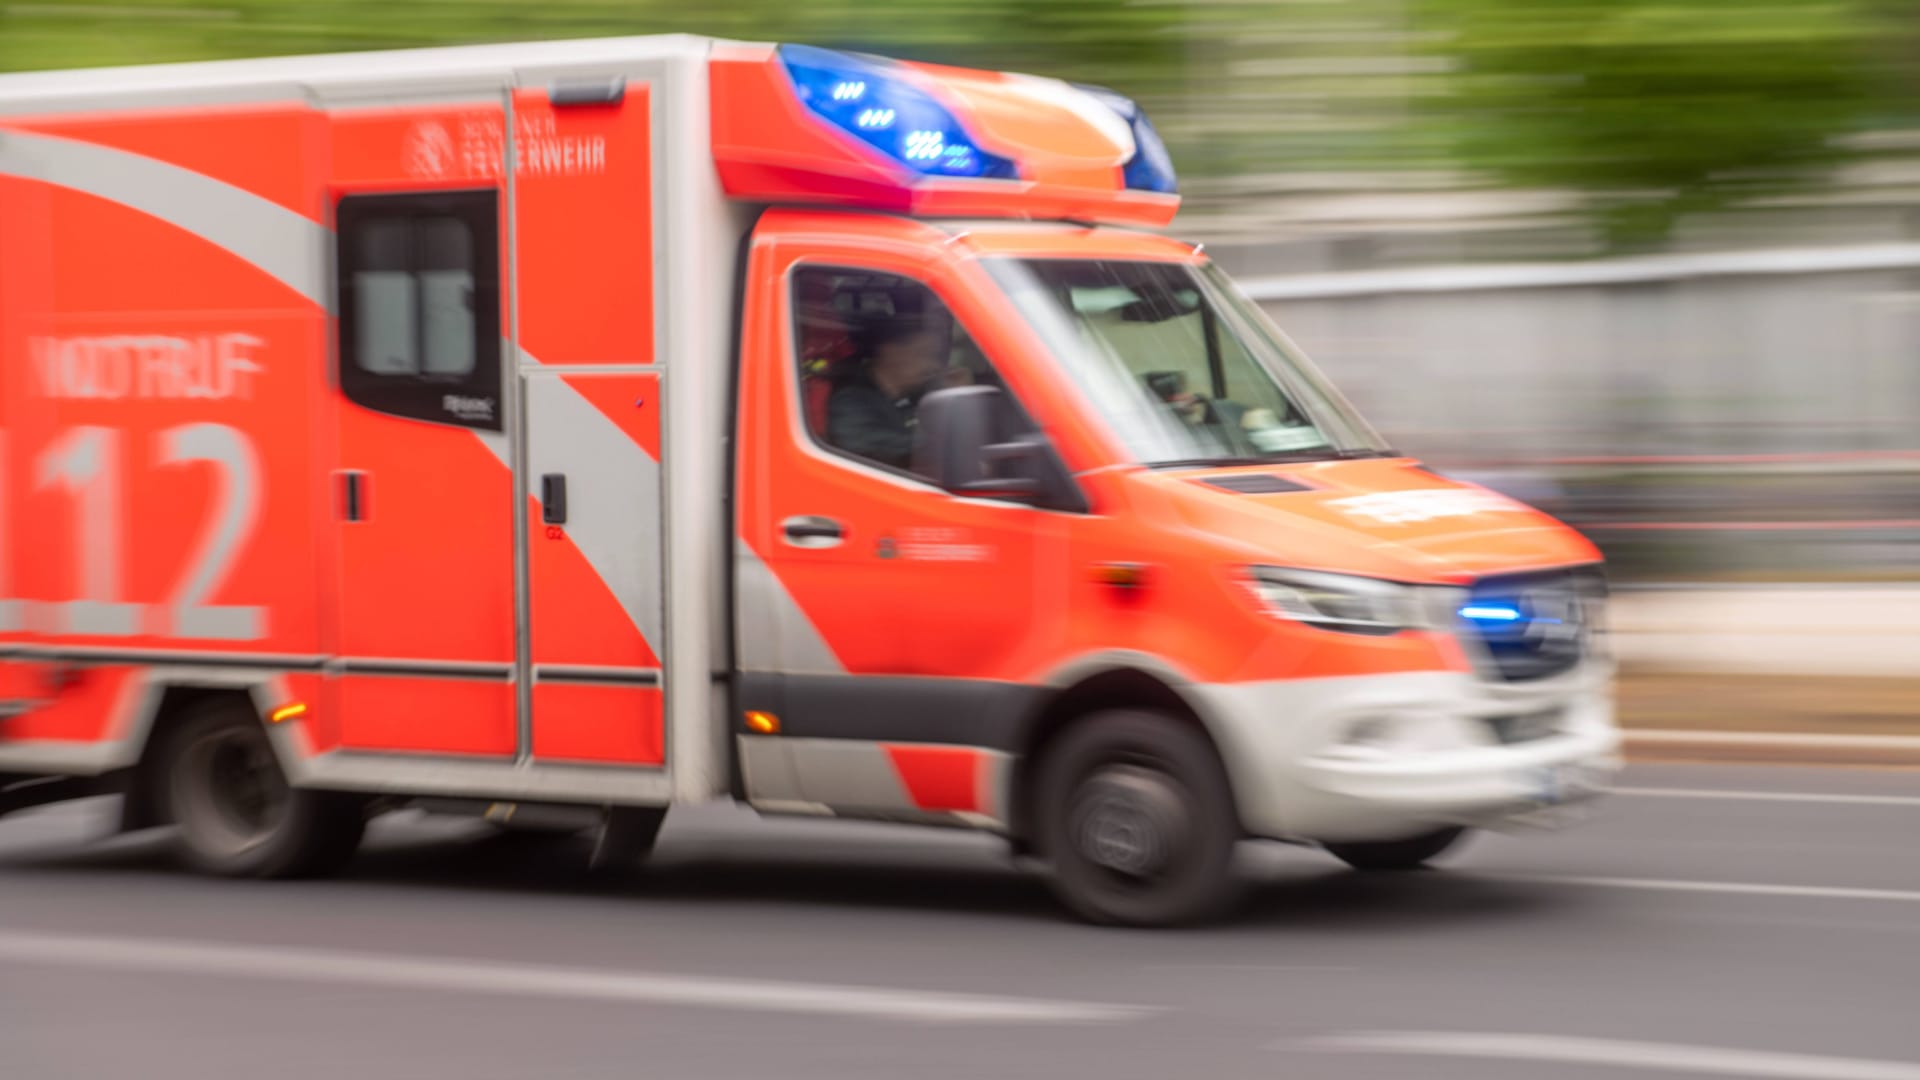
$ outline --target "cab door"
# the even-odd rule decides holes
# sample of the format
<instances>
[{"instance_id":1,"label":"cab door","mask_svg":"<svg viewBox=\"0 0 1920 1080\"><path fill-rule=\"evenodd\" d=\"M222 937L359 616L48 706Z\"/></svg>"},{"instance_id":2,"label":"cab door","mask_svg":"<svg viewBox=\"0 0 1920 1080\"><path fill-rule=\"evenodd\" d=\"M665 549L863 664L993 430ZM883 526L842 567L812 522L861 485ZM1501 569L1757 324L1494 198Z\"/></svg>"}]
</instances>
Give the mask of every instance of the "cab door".
<instances>
[{"instance_id":1,"label":"cab door","mask_svg":"<svg viewBox=\"0 0 1920 1080\"><path fill-rule=\"evenodd\" d=\"M1067 515L1010 501L955 496L914 471L912 460L879 460L852 436L863 422L912 433L915 392L877 369L900 355L874 343L887 320L907 320L929 333L912 348L934 357L932 386L964 381L1003 384L1003 363L980 347L970 296L929 244L925 256L898 242L823 241L824 230L783 231L785 219L769 215L752 250L740 404L737 627L744 709L777 717L779 737L741 728L743 775L750 797L762 803L799 802L853 811L989 812L996 770L1036 689L1020 682L1041 663L1044 643L1061 640ZM838 335L853 342L842 350L826 344Z\"/></svg>"}]
</instances>

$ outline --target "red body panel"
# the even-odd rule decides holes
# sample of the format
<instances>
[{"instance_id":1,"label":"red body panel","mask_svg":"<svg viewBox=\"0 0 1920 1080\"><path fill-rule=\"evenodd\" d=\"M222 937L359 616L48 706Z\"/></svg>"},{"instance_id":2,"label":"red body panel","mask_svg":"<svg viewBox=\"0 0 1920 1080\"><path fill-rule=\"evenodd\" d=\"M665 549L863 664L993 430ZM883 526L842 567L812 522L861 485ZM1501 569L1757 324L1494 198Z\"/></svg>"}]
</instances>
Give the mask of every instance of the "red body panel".
<instances>
[{"instance_id":1,"label":"red body panel","mask_svg":"<svg viewBox=\"0 0 1920 1080\"><path fill-rule=\"evenodd\" d=\"M537 760L656 766L664 761L663 704L660 688L546 683L534 687L535 725L532 750Z\"/></svg>"},{"instance_id":2,"label":"red body panel","mask_svg":"<svg viewBox=\"0 0 1920 1080\"><path fill-rule=\"evenodd\" d=\"M518 177L518 257L523 347L545 364L648 364L654 360L651 146L648 87L631 86L619 107L552 109L544 91L518 91L514 98L519 133L534 164Z\"/></svg>"}]
</instances>

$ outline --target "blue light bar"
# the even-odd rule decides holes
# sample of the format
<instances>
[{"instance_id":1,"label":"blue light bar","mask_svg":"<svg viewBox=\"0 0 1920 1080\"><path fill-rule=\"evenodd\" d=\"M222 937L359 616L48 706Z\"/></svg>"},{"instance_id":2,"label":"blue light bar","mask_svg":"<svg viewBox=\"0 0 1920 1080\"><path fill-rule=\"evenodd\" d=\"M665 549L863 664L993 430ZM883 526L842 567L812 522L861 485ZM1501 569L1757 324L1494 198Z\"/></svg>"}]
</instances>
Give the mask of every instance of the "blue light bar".
<instances>
[{"instance_id":1,"label":"blue light bar","mask_svg":"<svg viewBox=\"0 0 1920 1080\"><path fill-rule=\"evenodd\" d=\"M815 115L897 163L928 176L1005 179L1019 178L1013 161L981 150L955 116L932 97L889 70L883 61L807 46L783 45L778 52L800 100Z\"/></svg>"},{"instance_id":2,"label":"blue light bar","mask_svg":"<svg viewBox=\"0 0 1920 1080\"><path fill-rule=\"evenodd\" d=\"M1104 87L1080 85L1080 89L1099 99L1130 125L1134 139L1136 152L1123 166L1123 177L1127 188L1169 194L1177 193L1177 178L1170 155L1157 131L1145 113L1135 101Z\"/></svg>"},{"instance_id":3,"label":"blue light bar","mask_svg":"<svg viewBox=\"0 0 1920 1080\"><path fill-rule=\"evenodd\" d=\"M1485 604L1474 604L1461 607L1458 612L1461 616L1470 620L1484 622L1514 622L1522 620L1525 616L1517 607L1509 605Z\"/></svg>"}]
</instances>

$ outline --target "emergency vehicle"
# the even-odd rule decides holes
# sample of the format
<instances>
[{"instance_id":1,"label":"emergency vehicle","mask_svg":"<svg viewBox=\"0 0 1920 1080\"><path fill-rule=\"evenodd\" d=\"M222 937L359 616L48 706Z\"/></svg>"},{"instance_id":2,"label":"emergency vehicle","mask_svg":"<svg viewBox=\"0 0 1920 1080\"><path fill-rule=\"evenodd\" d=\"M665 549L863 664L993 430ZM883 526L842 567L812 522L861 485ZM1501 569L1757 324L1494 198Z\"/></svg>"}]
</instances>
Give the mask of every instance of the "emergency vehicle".
<instances>
[{"instance_id":1,"label":"emergency vehicle","mask_svg":"<svg viewBox=\"0 0 1920 1080\"><path fill-rule=\"evenodd\" d=\"M1167 151L1134 101L1102 88L823 50L670 36L12 75L0 88L0 812L88 793L123 792L125 828L172 824L189 863L236 876L317 873L349 858L370 815L414 803L507 816L566 807L592 814L604 859L644 853L670 806L733 797L761 810L992 830L1048 867L1065 902L1092 919L1149 925L1204 917L1231 895L1230 853L1245 837L1312 843L1363 869L1420 865L1474 827L1515 827L1599 791L1616 764L1598 553L1565 525L1395 453L1199 248L1158 234L1179 206Z\"/></svg>"}]
</instances>

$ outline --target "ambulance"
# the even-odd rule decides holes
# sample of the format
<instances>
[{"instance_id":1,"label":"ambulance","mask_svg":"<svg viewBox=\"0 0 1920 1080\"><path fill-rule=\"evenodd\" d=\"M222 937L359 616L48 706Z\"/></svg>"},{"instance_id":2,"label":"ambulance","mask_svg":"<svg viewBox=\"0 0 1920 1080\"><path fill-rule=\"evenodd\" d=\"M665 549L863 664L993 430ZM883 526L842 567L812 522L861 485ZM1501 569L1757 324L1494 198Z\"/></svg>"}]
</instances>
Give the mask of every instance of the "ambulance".
<instances>
[{"instance_id":1,"label":"ambulance","mask_svg":"<svg viewBox=\"0 0 1920 1080\"><path fill-rule=\"evenodd\" d=\"M1314 845L1363 870L1417 867L1473 829L1535 825L1601 793L1617 764L1599 553L1567 526L1396 453L1199 247L1161 235L1179 206L1169 153L1136 102L1101 87L825 50L664 36L0 76L0 813L80 795L120 794L125 829L170 825L189 865L242 877L323 873L348 860L370 817L410 805L590 828L603 861L643 855L672 806L734 798L762 812L958 827L997 833L1087 919L1149 926L1209 917L1233 895L1239 840Z\"/></svg>"}]
</instances>

